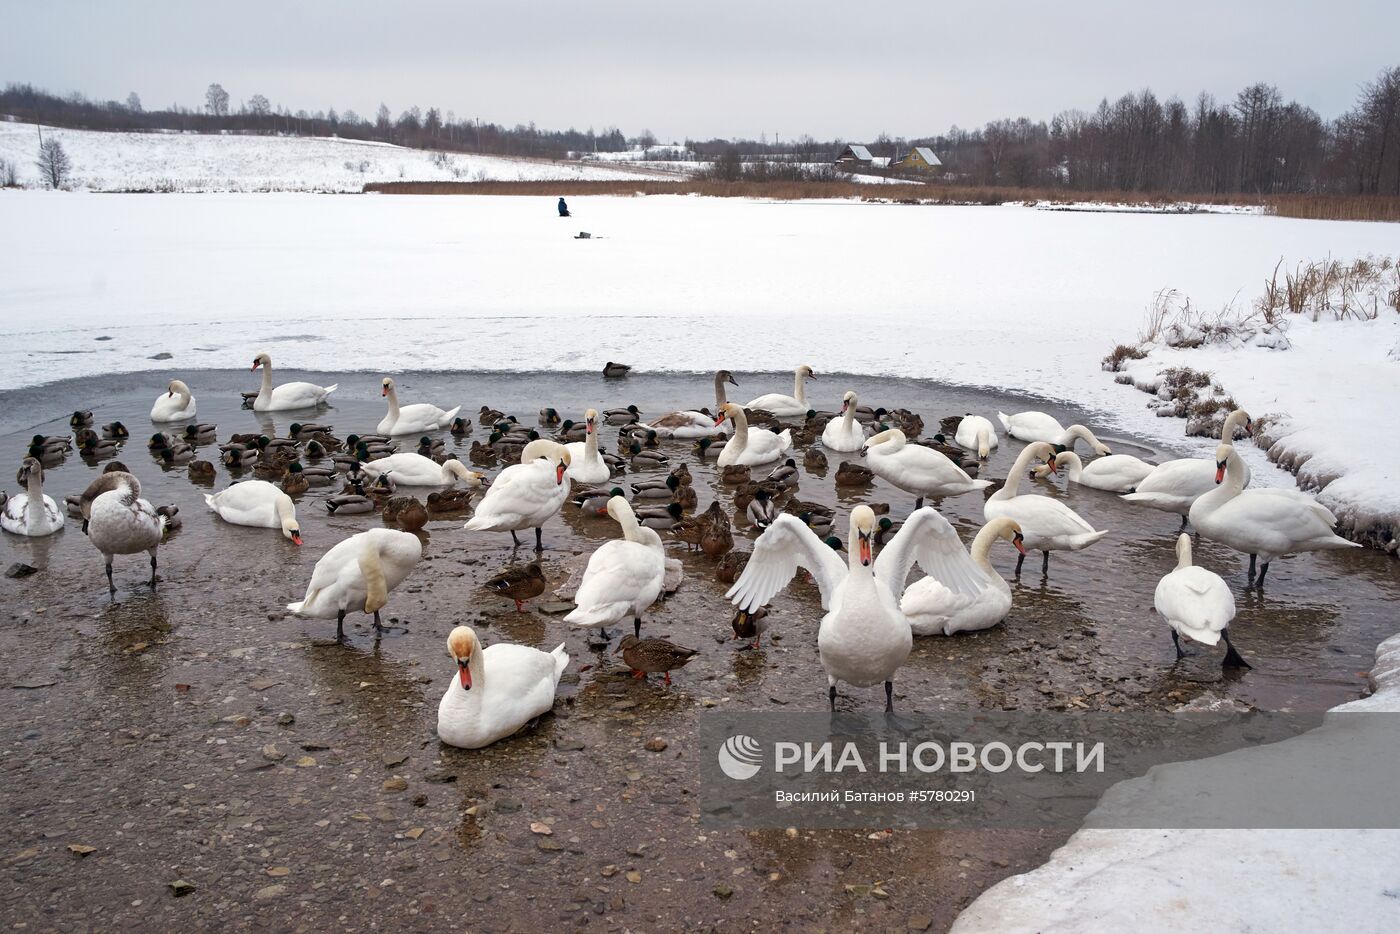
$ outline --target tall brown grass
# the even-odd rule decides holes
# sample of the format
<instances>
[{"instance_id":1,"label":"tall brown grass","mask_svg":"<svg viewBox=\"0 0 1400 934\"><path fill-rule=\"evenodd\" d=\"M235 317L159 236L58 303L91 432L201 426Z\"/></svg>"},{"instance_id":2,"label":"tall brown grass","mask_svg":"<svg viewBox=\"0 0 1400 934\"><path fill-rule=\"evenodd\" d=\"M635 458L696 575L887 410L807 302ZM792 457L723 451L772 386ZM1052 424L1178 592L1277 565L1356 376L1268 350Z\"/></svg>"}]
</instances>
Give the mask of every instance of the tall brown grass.
<instances>
[{"instance_id":1,"label":"tall brown grass","mask_svg":"<svg viewBox=\"0 0 1400 934\"><path fill-rule=\"evenodd\" d=\"M1400 198L1375 196L1307 195L1189 195L1169 193L1084 192L1053 188L978 187L919 182L872 184L849 181L751 180L729 181L679 178L675 180L638 179L634 181L514 181L386 182L365 184L364 191L391 194L560 196L633 196L674 194L783 200L846 199L924 205L996 205L1012 202L1039 202L1050 206L1107 204L1157 210L1168 209L1190 210L1191 205L1258 207L1273 215L1310 219L1359 220L1400 222Z\"/></svg>"}]
</instances>

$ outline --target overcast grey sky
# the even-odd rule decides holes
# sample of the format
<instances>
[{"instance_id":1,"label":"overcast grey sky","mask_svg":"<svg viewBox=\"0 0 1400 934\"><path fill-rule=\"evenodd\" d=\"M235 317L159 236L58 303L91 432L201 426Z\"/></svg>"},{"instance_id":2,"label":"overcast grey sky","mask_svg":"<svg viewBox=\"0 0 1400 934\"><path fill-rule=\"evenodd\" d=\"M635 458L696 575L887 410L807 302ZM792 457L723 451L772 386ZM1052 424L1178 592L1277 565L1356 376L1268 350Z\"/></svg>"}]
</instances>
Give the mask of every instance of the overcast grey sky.
<instances>
[{"instance_id":1,"label":"overcast grey sky","mask_svg":"<svg viewBox=\"0 0 1400 934\"><path fill-rule=\"evenodd\" d=\"M630 135L649 127L663 139L772 135L867 139L879 133L916 137L1009 115L1047 118L1062 108L1092 109L1100 99L1151 86L1160 96L1192 97L1202 89L1227 98L1250 82L1265 80L1330 119L1351 105L1359 84L1400 60L1400 1L1388 0L1233 2L994 2L875 4L821 0L705 0L701 2L574 0L415 2L300 0L224 3L7 1L0 37L0 81L25 81L56 91L119 99L136 90L148 106L199 105L210 81L222 82L236 104L259 92L294 109L353 108L371 116L382 100L396 115L413 104L508 124L533 122L548 128L619 126Z\"/></svg>"}]
</instances>

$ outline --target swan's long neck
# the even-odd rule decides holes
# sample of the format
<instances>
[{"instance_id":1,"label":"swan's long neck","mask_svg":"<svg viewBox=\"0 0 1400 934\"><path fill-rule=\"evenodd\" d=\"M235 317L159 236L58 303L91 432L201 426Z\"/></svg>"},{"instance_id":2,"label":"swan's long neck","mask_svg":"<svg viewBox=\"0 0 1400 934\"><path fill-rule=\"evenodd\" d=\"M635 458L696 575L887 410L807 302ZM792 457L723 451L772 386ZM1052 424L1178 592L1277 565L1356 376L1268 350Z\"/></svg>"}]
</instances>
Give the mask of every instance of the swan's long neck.
<instances>
[{"instance_id":1,"label":"swan's long neck","mask_svg":"<svg viewBox=\"0 0 1400 934\"><path fill-rule=\"evenodd\" d=\"M640 533L641 527L633 511L629 509L616 518L622 529L624 538L628 541L646 544Z\"/></svg>"},{"instance_id":2,"label":"swan's long neck","mask_svg":"<svg viewBox=\"0 0 1400 934\"><path fill-rule=\"evenodd\" d=\"M721 373L717 372L714 378L714 386L716 405L716 411L721 411L727 403L727 394L725 388L725 381Z\"/></svg>"},{"instance_id":3,"label":"swan's long neck","mask_svg":"<svg viewBox=\"0 0 1400 934\"><path fill-rule=\"evenodd\" d=\"M262 381L259 396L266 396L270 395L273 389L273 383L272 368L270 360L262 365Z\"/></svg>"},{"instance_id":4,"label":"swan's long neck","mask_svg":"<svg viewBox=\"0 0 1400 934\"><path fill-rule=\"evenodd\" d=\"M992 434L989 425L981 425L978 429L976 438L977 448L979 458L987 458L990 453Z\"/></svg>"},{"instance_id":5,"label":"swan's long neck","mask_svg":"<svg viewBox=\"0 0 1400 934\"><path fill-rule=\"evenodd\" d=\"M193 395L186 385L181 382L177 382L172 386L172 390L179 401L179 410L187 409Z\"/></svg>"},{"instance_id":6,"label":"swan's long neck","mask_svg":"<svg viewBox=\"0 0 1400 934\"><path fill-rule=\"evenodd\" d=\"M853 400L847 404L842 418L843 422L843 427L846 433L852 432L856 414L856 401Z\"/></svg>"},{"instance_id":7,"label":"swan's long neck","mask_svg":"<svg viewBox=\"0 0 1400 934\"><path fill-rule=\"evenodd\" d=\"M468 663L472 684L470 691L463 687L457 674L453 674L453 687L451 695L454 705L460 707L478 708L481 704L481 693L485 688L484 665L483 652L479 644L474 643Z\"/></svg>"},{"instance_id":8,"label":"swan's long neck","mask_svg":"<svg viewBox=\"0 0 1400 934\"><path fill-rule=\"evenodd\" d=\"M595 424L592 428L586 430L585 447L585 455L584 460L590 463L595 462L599 459L598 450L598 432Z\"/></svg>"},{"instance_id":9,"label":"swan's long neck","mask_svg":"<svg viewBox=\"0 0 1400 934\"><path fill-rule=\"evenodd\" d=\"M805 378L803 373L800 369L795 373L794 392L794 397L801 405L806 406L805 389Z\"/></svg>"},{"instance_id":10,"label":"swan's long neck","mask_svg":"<svg viewBox=\"0 0 1400 934\"><path fill-rule=\"evenodd\" d=\"M740 449L746 446L748 438L748 427L746 415L740 407L736 414L731 417L734 425L734 435L731 443L736 443Z\"/></svg>"},{"instance_id":11,"label":"swan's long neck","mask_svg":"<svg viewBox=\"0 0 1400 934\"><path fill-rule=\"evenodd\" d=\"M27 479L26 488L28 499L31 504L37 504L42 502L42 489L43 485L42 474L42 470L37 467L30 471Z\"/></svg>"},{"instance_id":12,"label":"swan's long neck","mask_svg":"<svg viewBox=\"0 0 1400 934\"><path fill-rule=\"evenodd\" d=\"M1231 447L1231 453L1227 460L1225 477L1222 486L1230 491L1231 497L1243 491L1246 482L1245 469L1242 460L1237 453Z\"/></svg>"},{"instance_id":13,"label":"swan's long neck","mask_svg":"<svg viewBox=\"0 0 1400 934\"><path fill-rule=\"evenodd\" d=\"M1069 451L1056 455L1057 466L1062 461L1066 465L1067 471L1067 477L1070 482L1080 483L1082 477L1083 463L1081 458L1075 453L1071 451Z\"/></svg>"},{"instance_id":14,"label":"swan's long neck","mask_svg":"<svg viewBox=\"0 0 1400 934\"><path fill-rule=\"evenodd\" d=\"M1020 477L1029 470L1029 466L1036 456L1036 450L1031 444L1022 449L1002 488L992 496L1003 499L1009 499L1018 496Z\"/></svg>"},{"instance_id":15,"label":"swan's long neck","mask_svg":"<svg viewBox=\"0 0 1400 934\"><path fill-rule=\"evenodd\" d=\"M400 408L396 393L395 387L390 386L386 388L386 395L388 406L388 414L397 420L400 412Z\"/></svg>"},{"instance_id":16,"label":"swan's long neck","mask_svg":"<svg viewBox=\"0 0 1400 934\"><path fill-rule=\"evenodd\" d=\"M1184 534L1179 539L1177 548L1178 562L1176 569L1180 570L1191 567L1193 563L1193 555L1190 537Z\"/></svg>"},{"instance_id":17,"label":"swan's long neck","mask_svg":"<svg viewBox=\"0 0 1400 934\"><path fill-rule=\"evenodd\" d=\"M994 524L988 523L976 534L970 549L970 556L977 565L986 572L995 576L999 576L992 566L989 559L990 551L998 536L999 530Z\"/></svg>"}]
</instances>

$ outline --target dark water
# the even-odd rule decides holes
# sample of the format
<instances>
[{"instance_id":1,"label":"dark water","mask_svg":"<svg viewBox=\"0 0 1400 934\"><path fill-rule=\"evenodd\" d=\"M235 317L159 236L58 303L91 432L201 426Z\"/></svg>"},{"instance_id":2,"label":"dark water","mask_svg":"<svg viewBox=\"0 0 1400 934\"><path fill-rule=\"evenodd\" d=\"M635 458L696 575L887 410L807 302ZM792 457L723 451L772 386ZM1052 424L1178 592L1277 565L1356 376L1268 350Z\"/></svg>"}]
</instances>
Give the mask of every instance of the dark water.
<instances>
[{"instance_id":1,"label":"dark water","mask_svg":"<svg viewBox=\"0 0 1400 934\"><path fill-rule=\"evenodd\" d=\"M109 603L99 557L74 522L49 540L4 536L5 563L28 562L41 573L0 583L8 615L0 636L10 690L4 727L10 916L32 923L258 925L294 914L322 925L505 929L521 921L647 926L730 922L902 926L907 916L930 915L939 928L986 885L1037 863L1063 836L1045 832L943 834L707 833L699 826L688 740L704 707L822 709L826 691L815 651L816 589L797 583L774 602L773 640L755 653L728 641L730 615L709 559L669 546L688 572L684 589L649 615L646 630L702 651L668 689L630 679L556 617L480 594L478 585L513 559L509 535L465 533L462 516L429 522L425 559L390 599L391 633L377 643L357 616L348 620L349 645L328 644L329 624L285 617L283 605L300 597L315 560L342 537L381 524L377 515L329 517L315 488L297 504L306 546L297 548L274 531L227 526L207 511L201 495L228 485L225 468L210 489L191 484L183 467L162 471L144 447L158 378L98 376L0 395L0 448L18 461L30 434L64 434L73 408L93 408L98 424L120 418L134 435L119 456L141 479L148 500L179 505L184 526L161 550L161 589L145 589L145 557L117 558L118 601ZM1232 633L1254 670L1224 678L1211 652L1174 666L1170 636L1151 610L1155 582L1173 566L1177 518L1061 484L1031 484L1068 502L1108 538L1083 553L1056 553L1048 581L1029 558L1007 624L970 636L920 638L896 685L902 709L1156 709L1215 695L1270 709L1323 709L1360 695L1376 644L1397 628L1390 608L1400 593L1393 560L1361 550L1278 560L1264 595L1243 591L1245 558L1203 542L1197 560L1227 577L1240 607ZM563 640L574 657L554 712L530 732L475 753L440 747L433 732L437 702L452 672L443 639L457 623L470 622L488 643L505 639L549 648ZM577 419L585 408L636 404L648 415L714 403L707 377L635 376L623 381L554 374L396 374L401 400L502 409L530 425L545 404ZM256 373L202 372L185 375L219 437L255 430L284 435L291 421L331 422L339 435L372 430L384 412L376 374L277 373L277 381L340 382L333 408L264 418L239 407L238 390L257 388ZM1092 417L1034 400L918 382L827 377L809 387L814 403L832 409L845 388L864 389L862 403L918 410L930 435L943 415L1045 408L1066 424ZM615 530L613 522L566 513L546 526L545 574L557 585ZM912 498L885 485L837 491L832 479L842 456L832 454L826 477L803 476L798 496L841 506L837 529L857 502L888 502L896 519L912 511ZM80 491L102 467L74 457L45 474L53 498ZM690 465L702 508L729 493L680 441L664 449ZM981 493L938 504L968 540L982 520ZM738 400L791 387L790 376L739 374ZM982 476L1002 479L1020 445L1010 441L997 450ZM1101 435L1118 452L1160 456L1139 439ZM878 691L848 690L839 703L850 710L879 704ZM876 900L844 887L885 880L892 897ZM178 877L197 883L195 895L174 899L164 886ZM1015 552L999 545L992 562L1010 576ZM530 822L553 823L552 835L532 833ZM655 736L668 741L663 753L643 748ZM99 847L80 858L68 844ZM401 775L407 790L383 787Z\"/></svg>"}]
</instances>

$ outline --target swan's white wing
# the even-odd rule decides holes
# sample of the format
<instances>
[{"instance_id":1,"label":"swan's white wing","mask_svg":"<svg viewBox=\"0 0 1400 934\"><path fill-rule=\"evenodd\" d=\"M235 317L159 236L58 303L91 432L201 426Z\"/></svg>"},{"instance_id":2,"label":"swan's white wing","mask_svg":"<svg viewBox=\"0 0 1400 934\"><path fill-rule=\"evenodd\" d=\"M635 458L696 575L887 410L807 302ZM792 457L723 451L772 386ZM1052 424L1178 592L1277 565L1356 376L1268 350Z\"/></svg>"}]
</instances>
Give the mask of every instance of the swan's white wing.
<instances>
[{"instance_id":1,"label":"swan's white wing","mask_svg":"<svg viewBox=\"0 0 1400 934\"><path fill-rule=\"evenodd\" d=\"M828 609L833 594L849 572L846 563L804 523L794 516L783 514L757 539L751 556L741 576L725 595L737 605L751 612L761 607L792 580L798 567L805 567L811 572L820 589L823 609Z\"/></svg>"},{"instance_id":2,"label":"swan's white wing","mask_svg":"<svg viewBox=\"0 0 1400 934\"><path fill-rule=\"evenodd\" d=\"M913 512L875 561L875 576L897 598L902 594L910 568L915 563L955 594L974 595L981 592L990 582L985 574L973 561L952 525L932 507L927 506Z\"/></svg>"}]
</instances>

